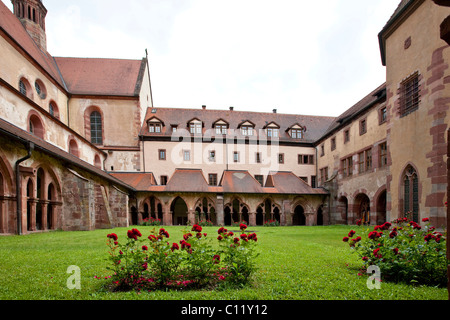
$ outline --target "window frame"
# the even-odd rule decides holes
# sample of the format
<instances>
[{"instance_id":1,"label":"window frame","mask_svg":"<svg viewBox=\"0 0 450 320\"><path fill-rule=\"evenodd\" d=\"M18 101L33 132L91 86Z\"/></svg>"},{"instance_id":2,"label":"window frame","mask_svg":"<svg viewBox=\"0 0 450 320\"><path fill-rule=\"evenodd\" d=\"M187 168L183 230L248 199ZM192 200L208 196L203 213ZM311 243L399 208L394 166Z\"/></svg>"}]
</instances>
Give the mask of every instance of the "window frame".
<instances>
[{"instance_id":1,"label":"window frame","mask_svg":"<svg viewBox=\"0 0 450 320\"><path fill-rule=\"evenodd\" d=\"M399 97L400 117L404 117L418 109L421 101L420 75L419 72L415 72L409 76L400 83L399 92Z\"/></svg>"}]
</instances>

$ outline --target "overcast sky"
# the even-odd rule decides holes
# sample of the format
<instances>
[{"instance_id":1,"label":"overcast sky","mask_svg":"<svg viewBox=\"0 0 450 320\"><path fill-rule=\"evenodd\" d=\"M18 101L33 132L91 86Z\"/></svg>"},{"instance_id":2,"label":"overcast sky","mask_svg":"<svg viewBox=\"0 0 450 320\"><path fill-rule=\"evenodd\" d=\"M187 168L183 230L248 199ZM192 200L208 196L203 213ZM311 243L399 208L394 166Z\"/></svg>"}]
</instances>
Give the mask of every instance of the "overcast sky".
<instances>
[{"instance_id":1,"label":"overcast sky","mask_svg":"<svg viewBox=\"0 0 450 320\"><path fill-rule=\"evenodd\" d=\"M149 54L154 102L155 107L201 108L205 104L210 109L227 109L232 105L236 110L270 112L275 108L280 113L337 116L353 105L385 81L385 69L381 63L377 36L397 7L399 0L329 0L317 1L295 0L81 0L75 1L42 0L48 11L46 22L48 50L53 56L140 59L144 57L146 48ZM11 9L10 0L1 0Z\"/></svg>"}]
</instances>

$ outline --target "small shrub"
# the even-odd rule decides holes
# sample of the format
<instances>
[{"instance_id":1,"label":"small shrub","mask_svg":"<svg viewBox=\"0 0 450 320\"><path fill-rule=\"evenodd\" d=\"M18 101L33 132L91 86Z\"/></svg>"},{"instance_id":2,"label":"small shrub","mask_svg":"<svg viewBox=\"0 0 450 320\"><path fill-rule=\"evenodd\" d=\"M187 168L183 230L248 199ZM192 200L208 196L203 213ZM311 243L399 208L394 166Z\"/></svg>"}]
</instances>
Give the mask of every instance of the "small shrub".
<instances>
[{"instance_id":1,"label":"small shrub","mask_svg":"<svg viewBox=\"0 0 450 320\"><path fill-rule=\"evenodd\" d=\"M278 220L268 220L270 221L266 221L264 224L265 227L271 227L280 226L280 224Z\"/></svg>"},{"instance_id":2,"label":"small shrub","mask_svg":"<svg viewBox=\"0 0 450 320\"><path fill-rule=\"evenodd\" d=\"M145 226L160 226L161 224L161 220L157 218L149 217L151 218L147 218L143 219L142 225Z\"/></svg>"},{"instance_id":3,"label":"small shrub","mask_svg":"<svg viewBox=\"0 0 450 320\"><path fill-rule=\"evenodd\" d=\"M415 222L405 218L400 218L391 223L387 222L382 225L375 226L373 230L363 227L359 227L362 235L357 235L357 231L351 230L348 235L343 238L343 241L348 243L351 249L358 253L362 260L364 267L375 265L379 267L383 278L390 281L444 286L447 285L447 265L445 236L428 223L428 217L421 221L427 224L423 227Z\"/></svg>"},{"instance_id":4,"label":"small shrub","mask_svg":"<svg viewBox=\"0 0 450 320\"><path fill-rule=\"evenodd\" d=\"M202 233L202 226L196 224L189 230L183 230L183 238L178 242L171 242L169 233L163 228L152 230L147 238L143 237L138 229L128 230L126 244L120 244L117 235L113 233L107 235L110 258L113 267L106 267L114 273L106 279L111 279L111 286L113 291L144 290L149 290L169 288L179 289L192 288L215 287L225 282L234 285L248 284L252 273L256 270L255 257L255 249L257 238L255 233L245 234L246 224L240 224L241 234L237 236L223 228L219 229L218 234L219 248L215 250L207 233Z\"/></svg>"}]
</instances>

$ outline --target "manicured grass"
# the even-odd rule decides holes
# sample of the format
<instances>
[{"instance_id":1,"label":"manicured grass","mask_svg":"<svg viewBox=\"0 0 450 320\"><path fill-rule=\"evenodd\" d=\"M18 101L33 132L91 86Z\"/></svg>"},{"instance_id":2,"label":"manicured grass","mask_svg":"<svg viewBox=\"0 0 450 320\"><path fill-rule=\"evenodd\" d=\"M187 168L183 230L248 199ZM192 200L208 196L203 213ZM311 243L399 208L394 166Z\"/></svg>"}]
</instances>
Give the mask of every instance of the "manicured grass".
<instances>
[{"instance_id":1,"label":"manicured grass","mask_svg":"<svg viewBox=\"0 0 450 320\"><path fill-rule=\"evenodd\" d=\"M367 275L358 275L360 264L358 257L350 252L348 245L342 242L342 237L352 228L348 226L325 226L323 227L248 227L258 233L258 270L255 274L252 285L241 289L155 292L141 292L111 293L104 289L105 281L94 278L110 274L106 269L109 264L106 242L108 233L115 232L123 240L126 236L127 228L86 232L60 232L42 233L23 236L0 236L0 300L125 300L129 299L158 300L341 300L358 300L362 299L375 300L448 300L447 288L439 288L382 282L380 290L369 290L366 285ZM67 268L73 264L81 268L81 290L71 290L67 288L67 279L72 275L67 273ZM170 232L170 240L177 243L181 238L181 227L164 227ZM208 227L203 229L211 237L217 237L217 227ZM145 238L153 227L138 227Z\"/></svg>"}]
</instances>

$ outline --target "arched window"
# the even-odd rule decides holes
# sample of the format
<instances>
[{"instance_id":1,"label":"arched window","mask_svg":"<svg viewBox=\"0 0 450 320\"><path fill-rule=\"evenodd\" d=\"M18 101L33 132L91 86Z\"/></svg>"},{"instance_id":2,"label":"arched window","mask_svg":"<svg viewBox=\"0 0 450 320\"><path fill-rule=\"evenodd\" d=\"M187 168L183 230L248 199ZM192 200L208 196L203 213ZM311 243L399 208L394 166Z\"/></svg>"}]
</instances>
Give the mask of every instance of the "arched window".
<instances>
[{"instance_id":1,"label":"arched window","mask_svg":"<svg viewBox=\"0 0 450 320\"><path fill-rule=\"evenodd\" d=\"M79 157L79 149L76 141L72 139L69 142L69 153L77 157Z\"/></svg>"},{"instance_id":2,"label":"arched window","mask_svg":"<svg viewBox=\"0 0 450 320\"><path fill-rule=\"evenodd\" d=\"M419 189L418 176L416 170L412 166L408 166L403 176L403 197L404 195L403 204L403 212L405 216L411 219L416 222L419 222Z\"/></svg>"},{"instance_id":3,"label":"arched window","mask_svg":"<svg viewBox=\"0 0 450 320\"><path fill-rule=\"evenodd\" d=\"M29 124L28 122L29 128L29 130L28 131L34 135L42 139L44 139L44 127L41 120L37 115L33 114L29 117Z\"/></svg>"},{"instance_id":4,"label":"arched window","mask_svg":"<svg viewBox=\"0 0 450 320\"><path fill-rule=\"evenodd\" d=\"M30 84L25 78L21 78L19 81L19 90L21 94L31 99L33 98L33 95Z\"/></svg>"},{"instance_id":5,"label":"arched window","mask_svg":"<svg viewBox=\"0 0 450 320\"><path fill-rule=\"evenodd\" d=\"M59 119L59 109L56 103L57 102L51 101L50 100L49 107L49 113L54 117L58 119Z\"/></svg>"},{"instance_id":6,"label":"arched window","mask_svg":"<svg viewBox=\"0 0 450 320\"><path fill-rule=\"evenodd\" d=\"M94 144L102 145L103 143L102 122L102 117L99 111L93 111L90 115L90 124L91 142Z\"/></svg>"}]
</instances>

